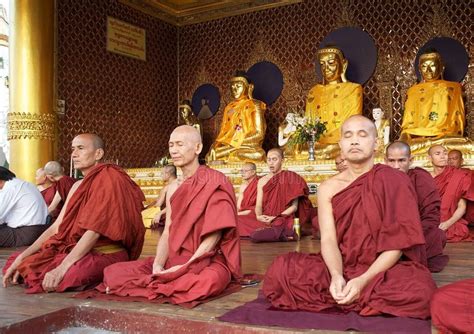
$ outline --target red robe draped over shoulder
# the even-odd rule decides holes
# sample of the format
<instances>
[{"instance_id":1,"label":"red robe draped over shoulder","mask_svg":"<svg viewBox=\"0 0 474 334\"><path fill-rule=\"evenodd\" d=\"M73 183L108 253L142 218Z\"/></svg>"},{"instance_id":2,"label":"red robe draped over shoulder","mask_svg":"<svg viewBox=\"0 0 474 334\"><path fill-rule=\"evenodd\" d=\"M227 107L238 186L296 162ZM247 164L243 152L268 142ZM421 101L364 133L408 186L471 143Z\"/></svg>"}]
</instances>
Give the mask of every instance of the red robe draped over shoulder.
<instances>
[{"instance_id":1,"label":"red robe draped over shoulder","mask_svg":"<svg viewBox=\"0 0 474 334\"><path fill-rule=\"evenodd\" d=\"M200 166L194 175L184 181L170 198L171 214L171 222L169 234L169 251L165 269L178 265L186 264L175 272L152 276L153 257L132 262L118 263L105 268L103 284L98 286L97 290L108 293L108 299L114 299L113 295L118 296L117 300L123 300L123 296L129 296L131 300L135 298L145 298L159 302L169 302L174 304L191 303L198 303L219 295L225 290L232 281L237 281L241 276L240 242L236 227L236 202L233 187L225 176L221 173L204 166ZM194 254L205 237L217 231L223 232L221 238L215 249L188 263L187 262Z\"/></svg>"},{"instance_id":2,"label":"red robe draped over shoulder","mask_svg":"<svg viewBox=\"0 0 474 334\"><path fill-rule=\"evenodd\" d=\"M145 199L140 189L121 168L112 164L99 164L90 171L70 199L64 216L57 233L44 242L39 251L24 259L17 269L27 286L27 293L43 292L41 284L46 273L56 268L71 251L86 231L90 230L99 233L101 236L94 249L103 249L110 245L117 246L119 254L121 249L125 248L130 259L135 259L139 257L143 246L145 230L141 217L142 203ZM87 255L69 269L85 275L89 269L94 271L90 256ZM122 256L114 256L114 254L95 254L99 251L91 250L92 256L100 259L99 263L110 264L104 257L110 256L119 260L127 260ZM56 291L62 291L72 287L65 277ZM102 280L101 267L100 274L96 279ZM85 264L83 268L79 268L81 261Z\"/></svg>"},{"instance_id":3,"label":"red robe draped over shoulder","mask_svg":"<svg viewBox=\"0 0 474 334\"><path fill-rule=\"evenodd\" d=\"M43 197L47 206L49 206L53 200L56 192L56 186L57 185L53 184L51 186L41 191L41 194Z\"/></svg>"},{"instance_id":4,"label":"red robe draped over shoulder","mask_svg":"<svg viewBox=\"0 0 474 334\"><path fill-rule=\"evenodd\" d=\"M439 229L440 219L440 211L441 199L434 181L430 173L420 167L412 168L407 173L411 180L417 196L419 210L422 227L426 242L426 255L429 268L431 272L439 272L445 267L449 260L448 256L443 254L443 250L446 243L446 235L444 231Z\"/></svg>"},{"instance_id":5,"label":"red robe draped over shoulder","mask_svg":"<svg viewBox=\"0 0 474 334\"><path fill-rule=\"evenodd\" d=\"M257 188L259 177L254 177L244 190L243 197L241 204L240 211L250 210L254 211L256 204L257 192Z\"/></svg>"},{"instance_id":6,"label":"red robe draped over shoulder","mask_svg":"<svg viewBox=\"0 0 474 334\"><path fill-rule=\"evenodd\" d=\"M385 314L418 318L429 318L429 302L436 286L427 267L420 263L424 241L418 210L415 192L407 175L388 166L375 165L372 170L359 177L351 184L333 197L332 204L338 242L343 262L343 275L346 282L365 273L382 252L390 250L402 250L403 257L391 268L375 276L362 291L360 297L350 305L338 305L329 292L331 278L321 254L306 254L294 252L276 258L267 271L264 281L263 292L275 308L294 310L298 309L319 312L325 310L329 312L354 311L362 315Z\"/></svg>"},{"instance_id":7,"label":"red robe draped over shoulder","mask_svg":"<svg viewBox=\"0 0 474 334\"><path fill-rule=\"evenodd\" d=\"M431 302L431 310L432 324L438 329L438 333L474 333L474 277L443 286L436 291Z\"/></svg>"},{"instance_id":8,"label":"red robe draped over shoulder","mask_svg":"<svg viewBox=\"0 0 474 334\"><path fill-rule=\"evenodd\" d=\"M458 169L447 165L441 174L437 175L434 179L441 197L441 206L440 210L441 214L441 223L452 217L457 208L459 200L463 198L467 201L474 201L474 186L472 183L472 177L468 170ZM447 241L449 242L470 241L468 223L463 217L446 230Z\"/></svg>"},{"instance_id":9,"label":"red robe draped over shoulder","mask_svg":"<svg viewBox=\"0 0 474 334\"><path fill-rule=\"evenodd\" d=\"M241 221L239 218L239 231L246 231L242 236L249 235L252 240L257 242L266 241L278 241L295 240L295 234L293 230L293 222L295 217L299 217L301 226L307 224L311 221L313 208L309 198L309 189L304 179L296 173L289 171L281 171L272 177L263 187L263 198L262 202L263 215L276 216L270 227L257 220L255 216L245 218ZM283 216L280 214L288 208L295 199L298 199L298 210L294 214Z\"/></svg>"},{"instance_id":10,"label":"red robe draped over shoulder","mask_svg":"<svg viewBox=\"0 0 474 334\"><path fill-rule=\"evenodd\" d=\"M59 180L55 182L55 186L56 190L61 198L61 200L54 211L49 214L53 217L53 220L55 220L59 214L65 202L71 188L76 181L74 178L64 175Z\"/></svg>"}]
</instances>

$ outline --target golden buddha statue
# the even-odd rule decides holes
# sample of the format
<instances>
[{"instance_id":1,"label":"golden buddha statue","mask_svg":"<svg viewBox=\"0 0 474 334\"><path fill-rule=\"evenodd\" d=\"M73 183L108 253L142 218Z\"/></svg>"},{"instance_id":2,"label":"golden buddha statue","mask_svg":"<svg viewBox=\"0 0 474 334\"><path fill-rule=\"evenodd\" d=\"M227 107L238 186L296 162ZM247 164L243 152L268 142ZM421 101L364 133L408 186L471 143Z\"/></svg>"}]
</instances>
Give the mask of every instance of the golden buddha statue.
<instances>
[{"instance_id":1,"label":"golden buddha statue","mask_svg":"<svg viewBox=\"0 0 474 334\"><path fill-rule=\"evenodd\" d=\"M206 162L260 162L265 160L265 153L262 147L266 129L266 123L264 115L266 107L265 103L252 98L253 86L244 72L238 72L236 76L231 79L231 92L234 99L224 109L222 122L219 134L206 156Z\"/></svg>"},{"instance_id":2,"label":"golden buddha statue","mask_svg":"<svg viewBox=\"0 0 474 334\"><path fill-rule=\"evenodd\" d=\"M179 124L182 125L189 125L197 129L201 135L201 138L203 134L202 132L202 128L199 121L192 111L192 109L191 104L189 100L185 100L178 106L179 112L179 120L180 118Z\"/></svg>"},{"instance_id":3,"label":"golden buddha statue","mask_svg":"<svg viewBox=\"0 0 474 334\"><path fill-rule=\"evenodd\" d=\"M343 122L349 117L356 114L362 114L363 95L362 94L362 86L356 83L348 82L345 75L348 66L348 62L339 48L331 46L320 49L317 53L323 79L323 83L315 85L309 92L307 98L305 116L311 119L319 118L323 122L327 122L326 126L327 130L321 137L316 147L316 157L330 159L335 157L339 149L338 144L340 137L340 128Z\"/></svg>"},{"instance_id":4,"label":"golden buddha statue","mask_svg":"<svg viewBox=\"0 0 474 334\"><path fill-rule=\"evenodd\" d=\"M390 138L389 140L390 132L390 124L389 120L385 118L385 114L381 108L374 108L372 111L372 116L377 130L378 144L377 154L383 156L385 153L385 147L389 144Z\"/></svg>"},{"instance_id":5,"label":"golden buddha statue","mask_svg":"<svg viewBox=\"0 0 474 334\"><path fill-rule=\"evenodd\" d=\"M302 117L295 114L290 111L285 118L285 122L279 126L278 135L278 146L282 149L284 153L285 159L290 160L308 160L308 149L307 145L300 144L290 145L289 142L295 133L297 129L297 124L302 123L303 121Z\"/></svg>"},{"instance_id":6,"label":"golden buddha statue","mask_svg":"<svg viewBox=\"0 0 474 334\"><path fill-rule=\"evenodd\" d=\"M472 149L472 142L468 139L462 137L464 132L465 116L461 85L457 82L443 80L444 65L440 54L432 49L419 57L419 68L423 81L409 88L405 105L400 139L409 143L414 154L424 154L430 146L437 144L447 145L451 148L455 148L464 151Z\"/></svg>"}]
</instances>

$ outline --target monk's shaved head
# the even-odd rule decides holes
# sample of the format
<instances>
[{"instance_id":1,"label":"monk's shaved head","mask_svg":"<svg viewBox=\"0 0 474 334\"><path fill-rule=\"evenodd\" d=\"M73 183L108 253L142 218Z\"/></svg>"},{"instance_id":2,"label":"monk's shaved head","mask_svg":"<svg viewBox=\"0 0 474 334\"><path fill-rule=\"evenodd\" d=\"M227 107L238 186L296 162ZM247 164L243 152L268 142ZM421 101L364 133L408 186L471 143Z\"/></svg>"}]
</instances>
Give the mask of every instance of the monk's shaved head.
<instances>
[{"instance_id":1,"label":"monk's shaved head","mask_svg":"<svg viewBox=\"0 0 474 334\"><path fill-rule=\"evenodd\" d=\"M45 165L44 170L46 174L54 177L63 175L64 174L64 170L60 163L56 161L50 161Z\"/></svg>"},{"instance_id":2,"label":"monk's shaved head","mask_svg":"<svg viewBox=\"0 0 474 334\"><path fill-rule=\"evenodd\" d=\"M376 138L377 138L377 130L374 122L368 118L362 115L353 115L346 119L341 128L341 132L343 136L344 135L344 131L350 126L355 123L359 123L363 124L364 127L366 127L368 133Z\"/></svg>"},{"instance_id":3,"label":"monk's shaved head","mask_svg":"<svg viewBox=\"0 0 474 334\"><path fill-rule=\"evenodd\" d=\"M76 136L76 138L80 137L91 141L95 149L100 149L105 150L105 145L103 140L102 139L102 138L95 134L89 133L86 133Z\"/></svg>"},{"instance_id":4,"label":"monk's shaved head","mask_svg":"<svg viewBox=\"0 0 474 334\"><path fill-rule=\"evenodd\" d=\"M442 145L435 145L431 146L428 150L428 152L427 152L430 157L433 153L434 152L439 150L443 150L447 151L447 149Z\"/></svg>"},{"instance_id":5,"label":"monk's shaved head","mask_svg":"<svg viewBox=\"0 0 474 334\"><path fill-rule=\"evenodd\" d=\"M463 164L463 155L461 151L457 150L450 150L448 154L448 164L453 167L458 168L460 168Z\"/></svg>"},{"instance_id":6,"label":"monk's shaved head","mask_svg":"<svg viewBox=\"0 0 474 334\"><path fill-rule=\"evenodd\" d=\"M182 125L175 128L172 133L171 136L173 136L173 134L180 134L184 135L186 139L193 143L200 144L202 144L202 139L200 134L198 130L195 128L191 126L187 125Z\"/></svg>"},{"instance_id":7,"label":"monk's shaved head","mask_svg":"<svg viewBox=\"0 0 474 334\"><path fill-rule=\"evenodd\" d=\"M462 158L463 156L462 152L458 150L451 150L450 152L449 150L449 155L451 155L455 156L459 158Z\"/></svg>"},{"instance_id":8,"label":"monk's shaved head","mask_svg":"<svg viewBox=\"0 0 474 334\"><path fill-rule=\"evenodd\" d=\"M171 175L172 177L176 178L177 176L177 168L173 165L167 165L163 167L165 171Z\"/></svg>"},{"instance_id":9,"label":"monk's shaved head","mask_svg":"<svg viewBox=\"0 0 474 334\"><path fill-rule=\"evenodd\" d=\"M284 158L284 154L282 149L278 148L273 148L271 149L267 152L267 156L271 153L273 152L278 154L283 160Z\"/></svg>"},{"instance_id":10,"label":"monk's shaved head","mask_svg":"<svg viewBox=\"0 0 474 334\"><path fill-rule=\"evenodd\" d=\"M251 162L247 162L243 164L243 167L251 170L256 170L256 166L255 163Z\"/></svg>"},{"instance_id":11,"label":"monk's shaved head","mask_svg":"<svg viewBox=\"0 0 474 334\"><path fill-rule=\"evenodd\" d=\"M409 157L411 156L411 150L410 146L406 143L402 141L395 141L387 146L386 152L386 156L389 156L390 152L394 150L399 150L405 153L406 156Z\"/></svg>"}]
</instances>

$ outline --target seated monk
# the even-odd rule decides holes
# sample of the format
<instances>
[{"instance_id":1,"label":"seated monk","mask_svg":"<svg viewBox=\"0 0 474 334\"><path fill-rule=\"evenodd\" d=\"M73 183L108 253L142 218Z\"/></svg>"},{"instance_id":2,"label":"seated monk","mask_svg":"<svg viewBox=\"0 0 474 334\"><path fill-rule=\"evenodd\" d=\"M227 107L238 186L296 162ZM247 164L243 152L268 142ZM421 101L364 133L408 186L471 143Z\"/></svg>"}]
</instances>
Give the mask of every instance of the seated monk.
<instances>
[{"instance_id":1,"label":"seated monk","mask_svg":"<svg viewBox=\"0 0 474 334\"><path fill-rule=\"evenodd\" d=\"M231 78L231 89L233 100L225 107L219 133L206 156L206 162L218 161L223 162L244 162L249 161L258 162L264 160L265 153L262 148L262 144L265 136L266 124L264 113L266 109L265 103L252 98L253 85L250 81L245 72L238 71L235 77Z\"/></svg>"},{"instance_id":2,"label":"seated monk","mask_svg":"<svg viewBox=\"0 0 474 334\"><path fill-rule=\"evenodd\" d=\"M37 188L31 183L18 179L15 174L6 168L0 166L0 247L18 247L31 245L47 228L47 208L45 202Z\"/></svg>"},{"instance_id":3,"label":"seated monk","mask_svg":"<svg viewBox=\"0 0 474 334\"><path fill-rule=\"evenodd\" d=\"M462 152L458 150L451 150L448 154L448 165L456 168L461 169L471 174L471 182L474 187L474 171L470 169L462 167L464 162ZM470 201L467 204L466 212L463 218L470 224L474 224L474 202Z\"/></svg>"},{"instance_id":4,"label":"seated monk","mask_svg":"<svg viewBox=\"0 0 474 334\"><path fill-rule=\"evenodd\" d=\"M49 206L52 202L56 193L56 189L55 184L48 179L44 170L44 168L39 168L36 172L35 178L37 187L44 199L47 206Z\"/></svg>"},{"instance_id":5,"label":"seated monk","mask_svg":"<svg viewBox=\"0 0 474 334\"><path fill-rule=\"evenodd\" d=\"M386 149L385 164L394 168L407 174L412 182L417 196L418 205L421 223L426 242L425 246L426 250L427 265L431 272L439 272L445 267L449 260L448 256L443 254L443 250L446 244L446 234L439 228L440 220L440 211L441 199L434 181L429 172L421 168L417 167L410 169L413 158L410 150L410 146L404 142L397 141L390 144Z\"/></svg>"},{"instance_id":6,"label":"seated monk","mask_svg":"<svg viewBox=\"0 0 474 334\"><path fill-rule=\"evenodd\" d=\"M425 319L430 316L429 303L436 286L428 269L420 261L420 248L424 247L424 239L419 216L415 191L406 175L387 166L374 164L374 156L377 145L377 135L375 125L367 118L356 114L345 121L342 127L341 150L348 164L348 169L322 183L318 192L318 211L321 239L321 254L306 254L294 252L276 258L268 270L264 279L263 292L274 307L279 309L334 312L353 311L363 316L384 314Z\"/></svg>"},{"instance_id":7,"label":"seated monk","mask_svg":"<svg viewBox=\"0 0 474 334\"><path fill-rule=\"evenodd\" d=\"M64 170L62 166L56 161L50 161L45 165L44 169L46 176L49 180L55 184L56 191L54 197L52 201L48 207L48 212L53 219L53 221L57 218L63 206L69 192L73 185L76 181L75 179L64 174Z\"/></svg>"},{"instance_id":8,"label":"seated monk","mask_svg":"<svg viewBox=\"0 0 474 334\"><path fill-rule=\"evenodd\" d=\"M347 169L347 164L344 158L340 153L335 159L336 170L340 173Z\"/></svg>"},{"instance_id":9,"label":"seated monk","mask_svg":"<svg viewBox=\"0 0 474 334\"><path fill-rule=\"evenodd\" d=\"M258 242L289 241L298 239L293 228L294 217L298 217L302 226L310 222L312 213L312 205L308 197L309 190L305 180L300 176L294 172L281 170L284 159L282 150L278 148L273 148L267 152L267 162L269 167L270 173L259 179L257 187L257 195L255 212L247 215L238 217L238 226L240 237L250 237L251 241Z\"/></svg>"},{"instance_id":10,"label":"seated monk","mask_svg":"<svg viewBox=\"0 0 474 334\"><path fill-rule=\"evenodd\" d=\"M432 174L441 197L441 223L438 227L446 232L447 240L449 242L470 241L468 223L463 217L465 215L468 201L474 201L474 187L470 171L455 168L448 165L448 153L445 147L438 145L433 145L428 151L429 158L433 166L433 172Z\"/></svg>"},{"instance_id":11,"label":"seated monk","mask_svg":"<svg viewBox=\"0 0 474 334\"><path fill-rule=\"evenodd\" d=\"M254 212L256 203L258 178L256 174L256 164L249 162L243 165L241 171L243 182L240 187L238 196L237 201L237 214L240 216L248 215Z\"/></svg>"},{"instance_id":12,"label":"seated monk","mask_svg":"<svg viewBox=\"0 0 474 334\"><path fill-rule=\"evenodd\" d=\"M142 212L142 216L145 228L159 229L160 233L164 227L165 220L166 214L166 209L165 202L167 189L169 184L173 182L177 179L177 171L175 165L165 165L162 170L162 179L166 184L161 190L158 198L155 202L150 205Z\"/></svg>"},{"instance_id":13,"label":"seated monk","mask_svg":"<svg viewBox=\"0 0 474 334\"><path fill-rule=\"evenodd\" d=\"M183 181L176 180L169 184L166 199L166 222L164 230L157 247L156 256L137 261L114 264L104 270L104 282L96 289L108 293L112 300L112 295L135 298L143 298L176 304L189 303L198 303L222 293L231 282L240 278L240 246L236 226L236 204L233 186L223 174L198 163L198 156L202 149L201 137L195 128L186 125L177 127L172 133L169 142L169 152L174 165L182 169Z\"/></svg>"},{"instance_id":14,"label":"seated monk","mask_svg":"<svg viewBox=\"0 0 474 334\"><path fill-rule=\"evenodd\" d=\"M431 322L438 331L438 333L474 333L474 306L473 302L474 298L474 278L471 278L446 285L438 289L433 296L431 304Z\"/></svg>"},{"instance_id":15,"label":"seated monk","mask_svg":"<svg viewBox=\"0 0 474 334\"><path fill-rule=\"evenodd\" d=\"M142 250L145 230L140 216L144 195L140 189L123 170L113 164L104 164L99 162L104 154L104 142L95 134L82 134L75 137L72 142L72 158L75 168L81 171L85 178L74 184L56 221L28 248L21 253L12 255L3 269L3 286L19 283L21 278L25 284L27 293L52 292L63 292L67 290L78 289L101 282L104 268L112 263L138 258Z\"/></svg>"},{"instance_id":16,"label":"seated monk","mask_svg":"<svg viewBox=\"0 0 474 334\"><path fill-rule=\"evenodd\" d=\"M306 102L305 117L312 120L319 119L323 122L327 122L326 127L326 131L320 138L316 146L316 154L320 157L326 159L334 158L337 154L338 148L337 144L340 138L340 128L342 124L349 116L357 114L362 114L363 98L363 89L361 85L357 83L349 82L346 78L346 73L349 63L340 48L333 46L327 46L317 51L317 55L323 80L323 84L318 84L311 88L308 94Z\"/></svg>"}]
</instances>

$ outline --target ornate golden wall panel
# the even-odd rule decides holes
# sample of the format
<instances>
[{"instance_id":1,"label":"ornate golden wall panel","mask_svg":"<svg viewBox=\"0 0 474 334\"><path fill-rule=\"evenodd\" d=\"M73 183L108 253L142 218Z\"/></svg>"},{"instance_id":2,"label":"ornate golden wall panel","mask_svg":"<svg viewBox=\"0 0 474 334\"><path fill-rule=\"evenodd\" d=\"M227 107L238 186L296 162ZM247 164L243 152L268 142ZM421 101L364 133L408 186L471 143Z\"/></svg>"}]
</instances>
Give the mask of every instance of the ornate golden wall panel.
<instances>
[{"instance_id":1,"label":"ornate golden wall panel","mask_svg":"<svg viewBox=\"0 0 474 334\"><path fill-rule=\"evenodd\" d=\"M311 84L310 80L315 80L313 67L319 43L331 31L342 26L354 26L364 29L373 37L378 48L379 56L394 58L394 70L392 74L400 79L400 82L392 81L392 138L397 137L400 131L403 103L402 98L407 85L416 81L414 73L410 71L418 49L431 38L438 35L448 36L457 39L469 50L473 40L472 19L473 0L450 1L444 0L427 1L421 0L382 1L378 0L347 0L343 1L321 0L307 0L301 3L254 13L182 27L179 31L179 99L191 97L199 70L205 66L210 82L218 86L223 96L228 98L228 80L235 70L241 68L247 69L248 62L252 57L257 41L263 37L268 60L275 61L285 74L285 81L303 88L292 87L292 92L297 92L296 103L281 96L267 111L267 134L263 148L268 149L276 145L278 124L282 122L289 108L296 105L303 110L305 97ZM380 102L376 76L373 76L364 86L364 114L369 115L372 108L381 104L386 105L386 85L382 94L385 100ZM204 121L205 140L206 151L219 130L215 120ZM466 132L472 136L472 123Z\"/></svg>"},{"instance_id":2,"label":"ornate golden wall panel","mask_svg":"<svg viewBox=\"0 0 474 334\"><path fill-rule=\"evenodd\" d=\"M116 161L124 167L150 166L167 152L167 141L170 129L176 124L177 96L177 28L119 3L115 0L59 0L57 4L58 28L58 61L57 66L58 98L66 101L66 115L59 117L59 156L64 166L69 166L70 143L74 136L82 132L95 132L106 141L106 159ZM106 51L106 21L108 15L146 29L146 62L112 53Z\"/></svg>"}]
</instances>

